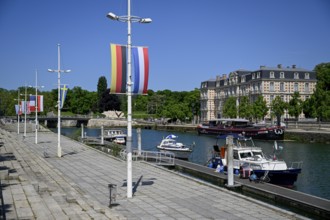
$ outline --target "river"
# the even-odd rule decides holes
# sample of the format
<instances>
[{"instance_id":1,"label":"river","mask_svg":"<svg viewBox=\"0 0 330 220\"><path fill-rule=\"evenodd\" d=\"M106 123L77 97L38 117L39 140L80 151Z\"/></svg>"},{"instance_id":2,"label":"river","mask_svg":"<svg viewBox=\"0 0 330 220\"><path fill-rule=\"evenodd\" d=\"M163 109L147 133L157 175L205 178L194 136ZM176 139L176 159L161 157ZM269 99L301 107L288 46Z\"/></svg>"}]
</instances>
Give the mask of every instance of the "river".
<instances>
[{"instance_id":1,"label":"river","mask_svg":"<svg viewBox=\"0 0 330 220\"><path fill-rule=\"evenodd\" d=\"M330 179L330 145L325 144L305 143L300 143L288 141L278 141L278 145L283 147L283 151L279 154L278 158L286 161L289 166L292 162L303 161L302 173L299 175L296 183L294 189L301 192L330 200L330 189L329 185ZM187 144L195 143L195 148L189 159L189 161L199 164L204 165L211 156L211 154L213 147L217 140L214 136L200 136L195 133L172 132L174 134L178 136L178 141ZM142 150L157 151L156 146L162 139L164 137L171 133L171 132L167 131L152 130L142 129L141 135L142 143ZM254 140L255 144L263 149L264 152L267 156L272 154L274 141L260 141ZM102 130L95 128L85 128L86 136L100 136ZM61 131L62 135L68 136L79 129L77 128L62 128ZM134 128L132 132L133 136L133 148L137 148L137 134ZM218 143L221 146L225 141L220 139ZM52 130L57 133L57 128Z\"/></svg>"}]
</instances>

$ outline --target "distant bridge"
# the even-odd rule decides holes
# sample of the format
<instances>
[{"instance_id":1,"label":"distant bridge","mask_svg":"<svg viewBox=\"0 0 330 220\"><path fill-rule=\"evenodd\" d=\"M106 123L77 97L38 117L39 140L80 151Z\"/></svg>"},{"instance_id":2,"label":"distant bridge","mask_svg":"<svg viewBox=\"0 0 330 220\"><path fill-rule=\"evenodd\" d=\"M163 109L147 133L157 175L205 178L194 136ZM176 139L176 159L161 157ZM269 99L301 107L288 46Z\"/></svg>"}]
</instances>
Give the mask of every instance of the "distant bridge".
<instances>
[{"instance_id":1,"label":"distant bridge","mask_svg":"<svg viewBox=\"0 0 330 220\"><path fill-rule=\"evenodd\" d=\"M76 115L74 116L61 116L61 121L70 120L77 121L77 122L76 126L80 128L81 124L87 125L89 120L94 117L83 115ZM53 115L55 116L38 116L38 120L39 122L47 125L47 127L56 127L57 125L58 119L57 115ZM26 119L32 121L36 120L35 119L35 114L28 114L30 115L26 115ZM10 116L5 118L10 118L14 120L17 120L17 116ZM23 113L20 117L21 120L24 120L24 115Z\"/></svg>"}]
</instances>

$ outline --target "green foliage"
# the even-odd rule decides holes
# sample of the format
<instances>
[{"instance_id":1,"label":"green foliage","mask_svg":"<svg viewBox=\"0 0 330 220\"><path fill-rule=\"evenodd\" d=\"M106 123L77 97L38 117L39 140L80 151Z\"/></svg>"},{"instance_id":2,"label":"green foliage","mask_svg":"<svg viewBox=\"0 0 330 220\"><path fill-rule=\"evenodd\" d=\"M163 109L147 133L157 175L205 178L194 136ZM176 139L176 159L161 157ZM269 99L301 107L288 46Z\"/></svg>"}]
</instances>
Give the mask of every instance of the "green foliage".
<instances>
[{"instance_id":1,"label":"green foliage","mask_svg":"<svg viewBox=\"0 0 330 220\"><path fill-rule=\"evenodd\" d=\"M103 112L104 111L103 107L105 106L102 105L100 100L101 100L103 95L107 90L107 81L105 76L101 76L98 81L97 88L97 94L99 106L99 112Z\"/></svg>"},{"instance_id":2,"label":"green foliage","mask_svg":"<svg viewBox=\"0 0 330 220\"><path fill-rule=\"evenodd\" d=\"M289 115L294 116L298 121L298 118L302 111L302 99L301 101L299 92L294 92L290 101L289 100L288 111Z\"/></svg>"},{"instance_id":3,"label":"green foliage","mask_svg":"<svg viewBox=\"0 0 330 220\"><path fill-rule=\"evenodd\" d=\"M263 118L267 115L268 109L267 104L263 97L263 96L259 95L257 99L252 105L254 118L255 118L257 122L258 119L265 119Z\"/></svg>"},{"instance_id":4,"label":"green foliage","mask_svg":"<svg viewBox=\"0 0 330 220\"><path fill-rule=\"evenodd\" d=\"M223 109L223 115L224 117L235 118L237 117L237 111L236 102L236 98L234 97L230 97L225 101Z\"/></svg>"},{"instance_id":5,"label":"green foliage","mask_svg":"<svg viewBox=\"0 0 330 220\"><path fill-rule=\"evenodd\" d=\"M326 63L322 63L317 65L314 70L316 71L317 77L318 82L317 80L316 90L315 90L313 95L312 96L312 100L309 100L309 102L313 101L315 105L315 109L311 109L312 112L309 112L309 114L317 116L319 120L329 120L330 118L330 62Z\"/></svg>"},{"instance_id":6,"label":"green foliage","mask_svg":"<svg viewBox=\"0 0 330 220\"><path fill-rule=\"evenodd\" d=\"M110 89L107 89L107 90L103 92L100 100L99 101L99 111L104 112L104 111L113 110L120 110L120 104L121 106L120 100L117 95L113 94L110 94Z\"/></svg>"},{"instance_id":7,"label":"green foliage","mask_svg":"<svg viewBox=\"0 0 330 220\"><path fill-rule=\"evenodd\" d=\"M89 92L86 90L84 90L80 87L74 87L72 90L68 90L67 96L66 105L69 106L69 111L70 111L77 114L88 114L96 110L95 105L96 107L97 101L97 94L94 92Z\"/></svg>"},{"instance_id":8,"label":"green foliage","mask_svg":"<svg viewBox=\"0 0 330 220\"><path fill-rule=\"evenodd\" d=\"M252 117L253 115L253 109L249 99L248 96L243 96L240 101L239 108L239 116L240 118L244 118L248 119Z\"/></svg>"},{"instance_id":9,"label":"green foliage","mask_svg":"<svg viewBox=\"0 0 330 220\"><path fill-rule=\"evenodd\" d=\"M280 119L283 114L284 114L285 110L286 108L287 110L287 103L282 100L280 96L276 96L274 100L272 101L271 106L271 112L272 110L271 114L274 114L277 118L277 124L280 125Z\"/></svg>"}]
</instances>

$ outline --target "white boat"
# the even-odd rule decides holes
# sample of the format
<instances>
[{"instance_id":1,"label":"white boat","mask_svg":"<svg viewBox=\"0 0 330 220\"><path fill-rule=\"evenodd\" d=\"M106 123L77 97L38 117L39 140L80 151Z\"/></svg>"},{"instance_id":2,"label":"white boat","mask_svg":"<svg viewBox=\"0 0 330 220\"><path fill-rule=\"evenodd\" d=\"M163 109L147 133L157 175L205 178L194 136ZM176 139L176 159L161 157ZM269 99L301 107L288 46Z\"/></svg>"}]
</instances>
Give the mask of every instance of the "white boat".
<instances>
[{"instance_id":1,"label":"white boat","mask_svg":"<svg viewBox=\"0 0 330 220\"><path fill-rule=\"evenodd\" d=\"M185 159L187 160L192 152L193 150L193 145L191 146L183 145L185 144L176 141L177 136L176 136L172 134L164 138L158 146L157 144L157 149L158 149L163 152L169 152L174 153L174 154L176 158Z\"/></svg>"},{"instance_id":2,"label":"white boat","mask_svg":"<svg viewBox=\"0 0 330 220\"><path fill-rule=\"evenodd\" d=\"M110 130L105 130L104 135L104 140L114 142L120 144L126 144L126 136L127 136L122 130L118 129L108 129Z\"/></svg>"},{"instance_id":3,"label":"white boat","mask_svg":"<svg viewBox=\"0 0 330 220\"><path fill-rule=\"evenodd\" d=\"M301 172L302 162L293 162L289 168L284 160L279 160L277 157L279 153L283 148L277 145L276 140L274 143L274 150L273 154L269 157L265 156L261 148L254 145L252 138L238 137L234 145L233 150L233 163L234 173L239 174L244 178L248 178L252 173L256 175L258 179L263 178L270 183L287 187L292 188L298 176ZM224 166L224 170L227 170L227 147L225 146L219 148L216 144L214 147L215 153L210 161L208 165L209 167L216 168L220 165L220 167Z\"/></svg>"}]
</instances>

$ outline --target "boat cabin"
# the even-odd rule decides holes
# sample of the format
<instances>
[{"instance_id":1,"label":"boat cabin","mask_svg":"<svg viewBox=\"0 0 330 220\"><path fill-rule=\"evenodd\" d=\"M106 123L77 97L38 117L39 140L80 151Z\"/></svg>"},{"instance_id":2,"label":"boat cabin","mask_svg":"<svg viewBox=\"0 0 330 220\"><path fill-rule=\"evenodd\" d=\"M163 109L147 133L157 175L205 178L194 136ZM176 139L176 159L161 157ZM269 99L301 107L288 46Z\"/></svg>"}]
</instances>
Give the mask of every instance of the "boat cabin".
<instances>
[{"instance_id":1,"label":"boat cabin","mask_svg":"<svg viewBox=\"0 0 330 220\"><path fill-rule=\"evenodd\" d=\"M249 125L250 123L250 121L245 119L214 119L209 121L209 126L212 127L245 127Z\"/></svg>"}]
</instances>

